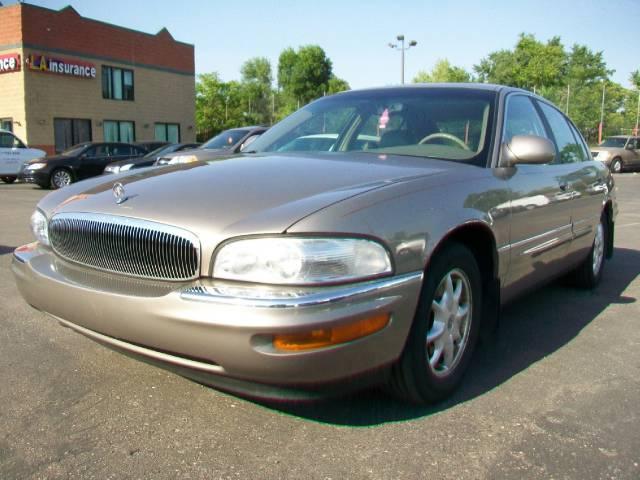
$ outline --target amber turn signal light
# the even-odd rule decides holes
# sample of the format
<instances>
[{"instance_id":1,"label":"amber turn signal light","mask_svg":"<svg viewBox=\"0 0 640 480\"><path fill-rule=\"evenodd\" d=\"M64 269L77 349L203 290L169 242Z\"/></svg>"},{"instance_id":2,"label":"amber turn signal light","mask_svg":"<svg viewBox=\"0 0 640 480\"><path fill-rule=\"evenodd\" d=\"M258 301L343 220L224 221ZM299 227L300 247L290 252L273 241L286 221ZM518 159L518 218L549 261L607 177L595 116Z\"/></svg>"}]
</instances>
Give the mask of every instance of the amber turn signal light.
<instances>
[{"instance_id":1,"label":"amber turn signal light","mask_svg":"<svg viewBox=\"0 0 640 480\"><path fill-rule=\"evenodd\" d=\"M318 329L305 332L290 334L275 335L273 339L273 345L276 349L286 351L297 351L315 349L348 342L374 333L383 329L388 325L390 318L390 314L386 313L371 317L365 318L354 322L330 328Z\"/></svg>"}]
</instances>

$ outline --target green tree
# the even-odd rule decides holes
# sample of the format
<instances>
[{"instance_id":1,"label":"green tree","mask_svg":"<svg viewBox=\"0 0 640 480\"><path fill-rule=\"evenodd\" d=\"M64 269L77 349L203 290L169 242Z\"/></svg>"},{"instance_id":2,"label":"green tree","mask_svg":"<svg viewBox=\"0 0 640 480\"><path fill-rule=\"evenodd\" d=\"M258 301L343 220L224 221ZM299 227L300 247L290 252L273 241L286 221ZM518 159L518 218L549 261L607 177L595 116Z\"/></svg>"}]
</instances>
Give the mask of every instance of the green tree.
<instances>
[{"instance_id":1,"label":"green tree","mask_svg":"<svg viewBox=\"0 0 640 480\"><path fill-rule=\"evenodd\" d=\"M461 67L454 66L446 59L439 59L430 72L423 70L419 71L412 81L415 83L427 83L450 82L469 82L473 81L472 75Z\"/></svg>"},{"instance_id":2,"label":"green tree","mask_svg":"<svg viewBox=\"0 0 640 480\"><path fill-rule=\"evenodd\" d=\"M326 93L329 94L333 94L338 93L344 91L350 90L350 86L348 82L340 78L339 78L332 74L328 82Z\"/></svg>"},{"instance_id":3,"label":"green tree","mask_svg":"<svg viewBox=\"0 0 640 480\"><path fill-rule=\"evenodd\" d=\"M329 89L329 83L332 77L332 63L322 48L316 45L300 46L296 52L291 48L287 48L280 54L278 68L278 84L281 90L285 111L305 104L325 94Z\"/></svg>"},{"instance_id":4,"label":"green tree","mask_svg":"<svg viewBox=\"0 0 640 480\"><path fill-rule=\"evenodd\" d=\"M522 33L513 51L503 50L491 53L483 59L474 68L480 81L502 84L528 89L554 86L559 84L566 74L567 66L567 56L559 37L552 37L546 44L539 41L532 35Z\"/></svg>"},{"instance_id":5,"label":"green tree","mask_svg":"<svg viewBox=\"0 0 640 480\"><path fill-rule=\"evenodd\" d=\"M247 120L251 123L266 124L271 122L272 118L271 104L272 102L272 83L273 79L272 74L271 65L268 59L260 57L256 57L248 60L241 66L243 98L246 103L246 114Z\"/></svg>"},{"instance_id":6,"label":"green tree","mask_svg":"<svg viewBox=\"0 0 640 480\"><path fill-rule=\"evenodd\" d=\"M635 89L640 90L640 69L632 72L630 76L630 80L633 85L634 85Z\"/></svg>"}]
</instances>

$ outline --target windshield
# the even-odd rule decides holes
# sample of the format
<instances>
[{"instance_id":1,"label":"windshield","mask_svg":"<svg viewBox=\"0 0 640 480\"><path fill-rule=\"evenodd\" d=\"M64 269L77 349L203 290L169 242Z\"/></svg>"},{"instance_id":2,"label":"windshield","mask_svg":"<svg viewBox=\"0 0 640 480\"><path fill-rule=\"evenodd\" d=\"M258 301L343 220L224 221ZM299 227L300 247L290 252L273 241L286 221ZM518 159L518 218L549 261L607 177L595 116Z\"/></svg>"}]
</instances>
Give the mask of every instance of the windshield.
<instances>
[{"instance_id":1,"label":"windshield","mask_svg":"<svg viewBox=\"0 0 640 480\"><path fill-rule=\"evenodd\" d=\"M354 92L323 98L301 109L267 131L251 145L251 152L335 152L358 151L437 158L485 165L495 92L460 88L415 88Z\"/></svg>"},{"instance_id":2,"label":"windshield","mask_svg":"<svg viewBox=\"0 0 640 480\"><path fill-rule=\"evenodd\" d=\"M625 145L627 141L627 138L621 137L607 137L599 146L605 147L624 148Z\"/></svg>"},{"instance_id":3,"label":"windshield","mask_svg":"<svg viewBox=\"0 0 640 480\"><path fill-rule=\"evenodd\" d=\"M68 156L75 156L80 154L89 144L90 143L82 143L73 146L61 152L61 155Z\"/></svg>"},{"instance_id":4,"label":"windshield","mask_svg":"<svg viewBox=\"0 0 640 480\"><path fill-rule=\"evenodd\" d=\"M249 133L249 130L243 129L233 129L231 130L227 130L212 138L202 145L201 148L206 149L228 149L232 147L236 144L245 136Z\"/></svg>"}]
</instances>

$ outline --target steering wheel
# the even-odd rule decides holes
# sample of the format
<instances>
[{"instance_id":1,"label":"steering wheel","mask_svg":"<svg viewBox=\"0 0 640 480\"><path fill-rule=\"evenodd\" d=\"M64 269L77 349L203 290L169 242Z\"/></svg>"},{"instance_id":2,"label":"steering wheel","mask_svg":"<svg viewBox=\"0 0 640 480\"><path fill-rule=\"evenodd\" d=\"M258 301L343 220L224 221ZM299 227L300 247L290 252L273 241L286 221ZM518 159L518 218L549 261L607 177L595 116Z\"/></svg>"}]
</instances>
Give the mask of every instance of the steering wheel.
<instances>
[{"instance_id":1,"label":"steering wheel","mask_svg":"<svg viewBox=\"0 0 640 480\"><path fill-rule=\"evenodd\" d=\"M465 144L462 140L454 135L447 133L441 132L437 132L426 136L419 141L418 144L423 144L427 143L432 140L438 138L442 138L450 141L458 145L465 150L471 151L470 150L469 146Z\"/></svg>"}]
</instances>

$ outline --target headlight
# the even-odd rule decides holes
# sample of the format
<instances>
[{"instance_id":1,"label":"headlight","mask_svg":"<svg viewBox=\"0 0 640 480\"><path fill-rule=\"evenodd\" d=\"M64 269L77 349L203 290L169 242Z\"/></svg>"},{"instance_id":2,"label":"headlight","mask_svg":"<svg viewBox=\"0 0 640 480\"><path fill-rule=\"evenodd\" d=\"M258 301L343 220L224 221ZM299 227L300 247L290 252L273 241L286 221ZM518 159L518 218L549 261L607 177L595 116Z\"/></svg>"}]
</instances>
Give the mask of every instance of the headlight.
<instances>
[{"instance_id":1,"label":"headlight","mask_svg":"<svg viewBox=\"0 0 640 480\"><path fill-rule=\"evenodd\" d=\"M104 173L110 173L115 174L119 172L120 171L120 167L116 165L110 165L106 167L105 166Z\"/></svg>"},{"instance_id":2,"label":"headlight","mask_svg":"<svg viewBox=\"0 0 640 480\"><path fill-rule=\"evenodd\" d=\"M30 221L32 231L37 240L41 243L45 245L50 245L49 241L48 232L48 222L46 217L40 210L36 210L32 215Z\"/></svg>"},{"instance_id":3,"label":"headlight","mask_svg":"<svg viewBox=\"0 0 640 480\"><path fill-rule=\"evenodd\" d=\"M256 238L233 241L222 247L217 254L212 274L215 278L259 283L300 285L355 281L392 272L390 257L384 247L374 241L363 239L300 238Z\"/></svg>"},{"instance_id":4,"label":"headlight","mask_svg":"<svg viewBox=\"0 0 640 480\"><path fill-rule=\"evenodd\" d=\"M25 170L36 170L44 168L46 165L46 163L31 163L33 164L28 164L25 168Z\"/></svg>"},{"instance_id":5,"label":"headlight","mask_svg":"<svg viewBox=\"0 0 640 480\"><path fill-rule=\"evenodd\" d=\"M172 165L175 164L190 163L198 161L198 158L194 155L180 155L171 158L168 163Z\"/></svg>"},{"instance_id":6,"label":"headlight","mask_svg":"<svg viewBox=\"0 0 640 480\"><path fill-rule=\"evenodd\" d=\"M121 172L130 170L132 168L133 164L127 164L120 166L119 172L120 171Z\"/></svg>"}]
</instances>

